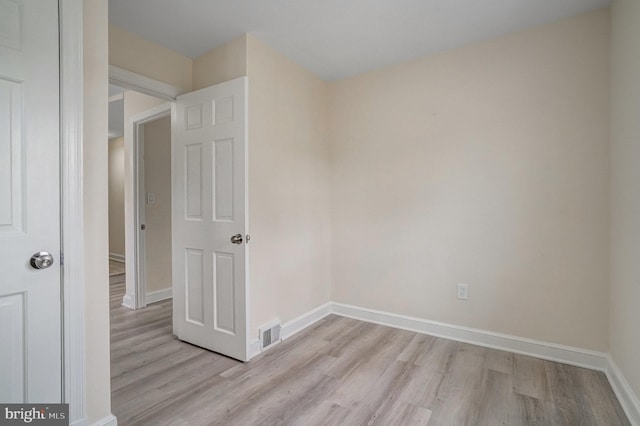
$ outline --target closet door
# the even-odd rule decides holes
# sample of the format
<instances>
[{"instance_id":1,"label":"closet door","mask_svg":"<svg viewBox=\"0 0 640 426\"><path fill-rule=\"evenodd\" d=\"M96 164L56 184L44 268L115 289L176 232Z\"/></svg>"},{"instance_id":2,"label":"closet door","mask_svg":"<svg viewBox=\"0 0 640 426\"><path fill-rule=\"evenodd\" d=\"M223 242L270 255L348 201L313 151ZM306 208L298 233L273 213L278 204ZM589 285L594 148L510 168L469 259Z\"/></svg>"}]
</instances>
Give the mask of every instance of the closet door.
<instances>
[{"instance_id":1,"label":"closet door","mask_svg":"<svg viewBox=\"0 0 640 426\"><path fill-rule=\"evenodd\" d=\"M54 0L0 0L0 298L0 401L7 403L49 403L62 402L61 386L62 364L61 337L60 205L59 134L59 79L58 2Z\"/></svg>"}]
</instances>

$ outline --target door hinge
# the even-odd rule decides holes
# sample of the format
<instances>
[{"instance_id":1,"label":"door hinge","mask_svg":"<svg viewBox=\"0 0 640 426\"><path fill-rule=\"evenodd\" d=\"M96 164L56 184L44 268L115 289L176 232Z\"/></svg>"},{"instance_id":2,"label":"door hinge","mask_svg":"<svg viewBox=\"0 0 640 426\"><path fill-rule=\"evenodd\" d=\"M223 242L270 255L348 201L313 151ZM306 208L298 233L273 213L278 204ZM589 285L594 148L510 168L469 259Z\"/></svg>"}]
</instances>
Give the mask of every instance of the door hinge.
<instances>
[{"instance_id":1,"label":"door hinge","mask_svg":"<svg viewBox=\"0 0 640 426\"><path fill-rule=\"evenodd\" d=\"M141 224L140 228L142 229L140 230L145 230L146 229L146 225L145 224Z\"/></svg>"},{"instance_id":2,"label":"door hinge","mask_svg":"<svg viewBox=\"0 0 640 426\"><path fill-rule=\"evenodd\" d=\"M61 252L60 255L60 266L64 266L64 253Z\"/></svg>"}]
</instances>

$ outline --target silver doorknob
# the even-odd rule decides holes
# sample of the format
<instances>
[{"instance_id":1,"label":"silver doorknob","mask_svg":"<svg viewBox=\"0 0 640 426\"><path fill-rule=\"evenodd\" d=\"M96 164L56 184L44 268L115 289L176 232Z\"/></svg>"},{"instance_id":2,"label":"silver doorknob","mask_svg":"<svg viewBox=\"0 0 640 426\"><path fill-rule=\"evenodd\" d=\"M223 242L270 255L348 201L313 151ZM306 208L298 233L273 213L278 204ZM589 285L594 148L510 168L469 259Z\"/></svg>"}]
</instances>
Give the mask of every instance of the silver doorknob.
<instances>
[{"instance_id":1,"label":"silver doorknob","mask_svg":"<svg viewBox=\"0 0 640 426\"><path fill-rule=\"evenodd\" d=\"M233 235L230 240L232 244L242 244L243 240L243 238L241 234L235 234L237 235Z\"/></svg>"},{"instance_id":2,"label":"silver doorknob","mask_svg":"<svg viewBox=\"0 0 640 426\"><path fill-rule=\"evenodd\" d=\"M49 252L43 251L35 253L31 258L30 261L31 266L36 269L45 269L50 267L54 262L54 258Z\"/></svg>"}]
</instances>

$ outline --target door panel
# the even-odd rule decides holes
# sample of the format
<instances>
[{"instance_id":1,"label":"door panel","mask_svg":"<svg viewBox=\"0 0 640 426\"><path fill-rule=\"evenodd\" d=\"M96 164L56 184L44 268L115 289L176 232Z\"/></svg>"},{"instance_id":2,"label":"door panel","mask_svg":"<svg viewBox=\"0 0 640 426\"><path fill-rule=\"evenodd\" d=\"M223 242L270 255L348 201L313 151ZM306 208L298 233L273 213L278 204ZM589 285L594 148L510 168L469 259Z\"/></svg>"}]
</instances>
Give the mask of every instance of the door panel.
<instances>
[{"instance_id":1,"label":"door panel","mask_svg":"<svg viewBox=\"0 0 640 426\"><path fill-rule=\"evenodd\" d=\"M24 173L24 168L22 164L23 140L21 128L23 123L22 110L23 104L22 83L0 78L0 99L2 103L0 107L0 137L3 142L0 146L0 232L18 232L22 231L23 206L22 202L23 196L22 177Z\"/></svg>"},{"instance_id":2,"label":"door panel","mask_svg":"<svg viewBox=\"0 0 640 426\"><path fill-rule=\"evenodd\" d=\"M0 0L0 272L0 342L0 402L60 402L62 398L60 282L59 123L58 1L49 0L35 1ZM29 260L33 254L42 251L51 252L54 264L45 269L34 269Z\"/></svg>"},{"instance_id":3,"label":"door panel","mask_svg":"<svg viewBox=\"0 0 640 426\"><path fill-rule=\"evenodd\" d=\"M202 200L203 196L202 191L202 144L193 144L185 147L186 167L186 189L185 193L186 201L186 219L199 221L202 220Z\"/></svg>"},{"instance_id":4,"label":"door panel","mask_svg":"<svg viewBox=\"0 0 640 426\"><path fill-rule=\"evenodd\" d=\"M213 275L214 285L214 306L217 308L215 312L214 325L214 330L228 333L232 335L236 334L235 321L235 310L234 308L236 303L233 284L234 280L235 261L233 253L214 252L214 271Z\"/></svg>"},{"instance_id":5,"label":"door panel","mask_svg":"<svg viewBox=\"0 0 640 426\"><path fill-rule=\"evenodd\" d=\"M240 78L178 97L174 119L172 148L174 173L173 196L174 330L180 339L240 360L247 360L246 249L244 240L246 233L246 78ZM240 244L231 243L231 237L238 234L244 239Z\"/></svg>"},{"instance_id":6,"label":"door panel","mask_svg":"<svg viewBox=\"0 0 640 426\"><path fill-rule=\"evenodd\" d=\"M213 203L214 221L227 221L231 222L234 220L233 199L234 194L233 189L233 183L234 161L233 155L234 139L223 139L214 141L213 160L215 176L214 180Z\"/></svg>"},{"instance_id":7,"label":"door panel","mask_svg":"<svg viewBox=\"0 0 640 426\"><path fill-rule=\"evenodd\" d=\"M24 307L25 302L23 293L16 294L0 296L0 330L0 341L6 342L6 346L0 353L0 365L10 367L7 372L2 374L4 384L0 389L0 401L9 401L18 402L22 400L25 391L26 377L26 372L24 363L25 355L25 349L27 341L26 330L24 320L25 316Z\"/></svg>"},{"instance_id":8,"label":"door panel","mask_svg":"<svg viewBox=\"0 0 640 426\"><path fill-rule=\"evenodd\" d=\"M193 249L186 249L186 295L186 313L185 320L199 326L203 326L205 322L204 317L204 303L205 299L203 278L203 250Z\"/></svg>"}]
</instances>

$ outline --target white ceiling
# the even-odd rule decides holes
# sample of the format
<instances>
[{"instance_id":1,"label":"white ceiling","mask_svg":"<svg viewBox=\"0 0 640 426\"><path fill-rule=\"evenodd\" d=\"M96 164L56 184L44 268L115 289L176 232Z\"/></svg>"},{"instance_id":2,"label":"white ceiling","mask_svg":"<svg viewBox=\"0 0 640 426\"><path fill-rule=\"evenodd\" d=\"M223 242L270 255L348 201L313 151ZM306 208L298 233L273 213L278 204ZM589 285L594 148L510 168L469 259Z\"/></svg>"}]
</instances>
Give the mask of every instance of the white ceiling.
<instances>
[{"instance_id":1,"label":"white ceiling","mask_svg":"<svg viewBox=\"0 0 640 426\"><path fill-rule=\"evenodd\" d=\"M194 58L246 32L251 33L269 45L326 80L335 80L407 60L532 27L606 6L611 0L180 0L109 0L110 23L190 57Z\"/></svg>"}]
</instances>

